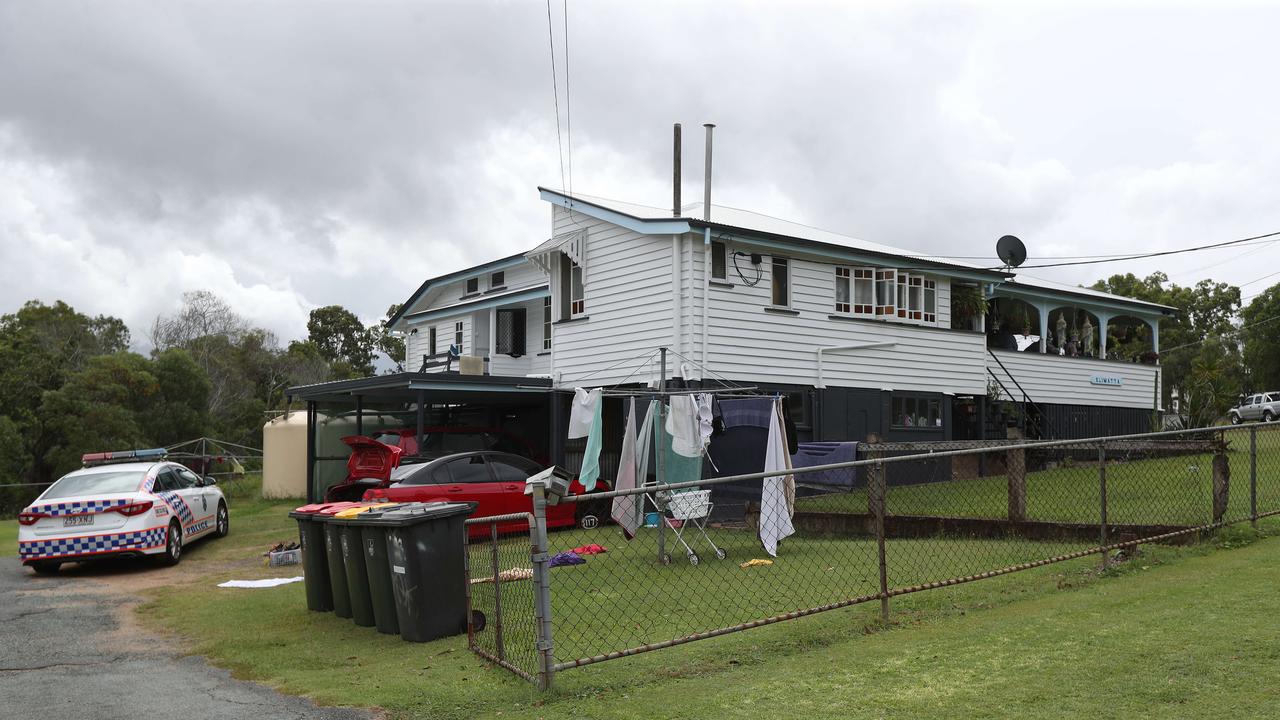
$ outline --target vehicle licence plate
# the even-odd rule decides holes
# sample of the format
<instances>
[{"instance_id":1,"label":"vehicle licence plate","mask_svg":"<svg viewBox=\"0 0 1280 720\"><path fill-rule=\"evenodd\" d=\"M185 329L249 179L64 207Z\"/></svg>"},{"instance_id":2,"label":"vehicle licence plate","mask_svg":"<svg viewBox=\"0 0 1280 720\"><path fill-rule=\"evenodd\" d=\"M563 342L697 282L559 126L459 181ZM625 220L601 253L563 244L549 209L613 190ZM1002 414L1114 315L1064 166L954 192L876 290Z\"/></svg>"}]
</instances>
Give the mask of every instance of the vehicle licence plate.
<instances>
[{"instance_id":1,"label":"vehicle licence plate","mask_svg":"<svg viewBox=\"0 0 1280 720\"><path fill-rule=\"evenodd\" d=\"M87 526L93 524L93 515L75 515L64 518L64 527Z\"/></svg>"}]
</instances>

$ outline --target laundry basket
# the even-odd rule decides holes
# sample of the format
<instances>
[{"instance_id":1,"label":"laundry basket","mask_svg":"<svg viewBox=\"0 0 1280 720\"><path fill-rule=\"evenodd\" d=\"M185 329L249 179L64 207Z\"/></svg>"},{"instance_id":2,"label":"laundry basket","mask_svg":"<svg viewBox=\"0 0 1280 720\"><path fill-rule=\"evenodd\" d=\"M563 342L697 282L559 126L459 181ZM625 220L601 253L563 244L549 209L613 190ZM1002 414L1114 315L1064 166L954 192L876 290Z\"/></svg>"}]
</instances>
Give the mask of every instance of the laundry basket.
<instances>
[{"instance_id":1,"label":"laundry basket","mask_svg":"<svg viewBox=\"0 0 1280 720\"><path fill-rule=\"evenodd\" d=\"M668 502L668 509L674 519L685 520L704 518L710 514L711 506L711 490L697 490L671 495Z\"/></svg>"}]
</instances>

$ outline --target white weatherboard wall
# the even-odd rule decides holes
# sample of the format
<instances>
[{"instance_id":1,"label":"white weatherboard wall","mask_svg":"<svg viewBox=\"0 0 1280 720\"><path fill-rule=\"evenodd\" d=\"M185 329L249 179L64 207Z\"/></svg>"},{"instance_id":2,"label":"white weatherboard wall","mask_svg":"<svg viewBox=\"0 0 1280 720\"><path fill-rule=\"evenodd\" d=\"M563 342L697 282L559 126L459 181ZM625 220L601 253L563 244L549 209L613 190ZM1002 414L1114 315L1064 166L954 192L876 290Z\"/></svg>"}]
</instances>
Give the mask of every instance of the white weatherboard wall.
<instances>
[{"instance_id":1,"label":"white weatherboard wall","mask_svg":"<svg viewBox=\"0 0 1280 720\"><path fill-rule=\"evenodd\" d=\"M1158 366L1067 357L1029 352L994 351L998 361L988 358L989 368L1014 396L1010 399L1021 401L1021 393L1012 380L1016 380L1033 402L1152 409L1158 396ZM1121 384L1106 384L1118 378Z\"/></svg>"},{"instance_id":2,"label":"white weatherboard wall","mask_svg":"<svg viewBox=\"0 0 1280 720\"><path fill-rule=\"evenodd\" d=\"M554 369L560 376L560 385L571 387L583 380L593 386L616 384L631 376L633 381L650 379L643 371L633 374L641 363L638 359L662 346L670 346L672 336L671 237L642 235L612 224L553 206L553 234L559 234L586 229L585 319L559 323L553 326L553 347ZM541 329L532 337L541 338Z\"/></svg>"},{"instance_id":3,"label":"white weatherboard wall","mask_svg":"<svg viewBox=\"0 0 1280 720\"><path fill-rule=\"evenodd\" d=\"M789 383L812 385L817 381L816 349L820 347L887 342L896 343L893 348L824 352L824 383L829 386L980 395L986 391L985 339L981 334L949 330L949 281L938 276L938 328L888 321L831 319L834 310L834 264L791 257L791 307L798 315L768 312L764 309L771 305L771 256L764 254L757 285L747 286L734 268L732 256L727 263L727 281L735 287L711 289L709 363L712 372L740 381ZM755 269L746 258L739 258L739 266L748 280L755 279Z\"/></svg>"},{"instance_id":4,"label":"white weatherboard wall","mask_svg":"<svg viewBox=\"0 0 1280 720\"><path fill-rule=\"evenodd\" d=\"M546 374L550 372L550 353L542 354L543 312L543 299L531 300L509 307L523 307L526 311L526 354L516 359L509 355L496 353L490 354L489 372L493 375L506 376L523 376L533 374Z\"/></svg>"},{"instance_id":5,"label":"white weatherboard wall","mask_svg":"<svg viewBox=\"0 0 1280 720\"><path fill-rule=\"evenodd\" d=\"M410 330L417 329L419 332L408 335L406 343L406 369L415 371L421 366L423 354L429 354L429 328L433 326L437 327L437 353L445 353L454 342L455 324L460 321L463 323L463 343L462 354L471 354L474 344L471 334L473 322L470 313L418 323L410 322L408 326ZM428 372L443 372L444 366L428 368Z\"/></svg>"}]
</instances>

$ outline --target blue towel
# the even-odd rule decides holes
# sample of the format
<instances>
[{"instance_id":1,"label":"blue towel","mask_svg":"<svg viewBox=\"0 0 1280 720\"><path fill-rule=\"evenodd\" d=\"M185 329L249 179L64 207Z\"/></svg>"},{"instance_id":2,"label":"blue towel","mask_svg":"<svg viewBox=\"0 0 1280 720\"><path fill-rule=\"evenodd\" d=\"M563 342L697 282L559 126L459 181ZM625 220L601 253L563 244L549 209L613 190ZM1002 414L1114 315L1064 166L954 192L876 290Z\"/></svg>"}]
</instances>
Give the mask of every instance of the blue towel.
<instances>
[{"instance_id":1,"label":"blue towel","mask_svg":"<svg viewBox=\"0 0 1280 720\"><path fill-rule=\"evenodd\" d=\"M771 397L731 399L718 401L725 430L735 427L756 427L769 430L775 399Z\"/></svg>"},{"instance_id":2,"label":"blue towel","mask_svg":"<svg viewBox=\"0 0 1280 720\"><path fill-rule=\"evenodd\" d=\"M857 457L857 442L811 442L799 444L797 453L792 456L792 468L801 468L855 461ZM855 467L811 473L802 473L795 476L798 483L803 484L837 486L851 489L855 481Z\"/></svg>"}]
</instances>

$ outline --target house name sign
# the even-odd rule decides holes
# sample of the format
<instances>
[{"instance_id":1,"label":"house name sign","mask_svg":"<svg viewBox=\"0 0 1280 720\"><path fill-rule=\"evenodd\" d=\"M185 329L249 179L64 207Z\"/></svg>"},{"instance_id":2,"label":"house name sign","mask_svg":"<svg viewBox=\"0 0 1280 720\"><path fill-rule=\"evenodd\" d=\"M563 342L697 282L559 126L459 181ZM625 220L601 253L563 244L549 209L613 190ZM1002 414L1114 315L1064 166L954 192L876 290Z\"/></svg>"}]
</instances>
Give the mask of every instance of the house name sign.
<instances>
[{"instance_id":1,"label":"house name sign","mask_svg":"<svg viewBox=\"0 0 1280 720\"><path fill-rule=\"evenodd\" d=\"M1090 379L1090 383L1094 385L1111 386L1123 386L1123 378L1119 376L1099 375L1093 375Z\"/></svg>"}]
</instances>

